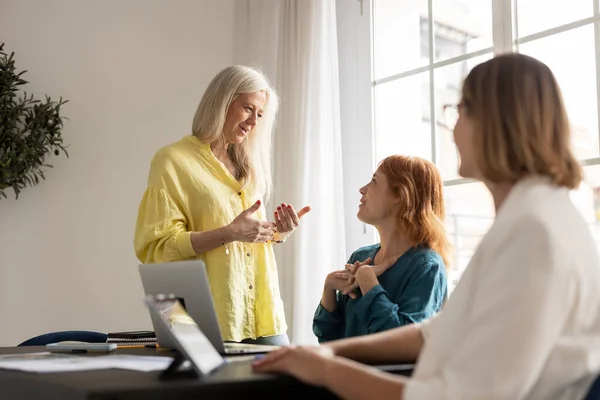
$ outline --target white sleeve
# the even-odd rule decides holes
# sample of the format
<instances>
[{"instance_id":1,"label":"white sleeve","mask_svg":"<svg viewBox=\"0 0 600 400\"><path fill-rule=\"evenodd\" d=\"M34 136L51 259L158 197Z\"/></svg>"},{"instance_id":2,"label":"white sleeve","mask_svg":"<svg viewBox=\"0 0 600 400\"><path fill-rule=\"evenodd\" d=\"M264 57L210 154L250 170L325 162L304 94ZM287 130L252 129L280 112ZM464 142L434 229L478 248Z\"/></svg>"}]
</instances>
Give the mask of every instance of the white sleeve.
<instances>
[{"instance_id":1,"label":"white sleeve","mask_svg":"<svg viewBox=\"0 0 600 400\"><path fill-rule=\"evenodd\" d=\"M560 243L553 242L545 227L539 221L523 220L513 227L514 234L501 246L501 251L484 267L479 265L470 310L464 310L463 319L455 321L457 329L465 333L458 342L448 343L450 354L439 367L438 373L420 378L416 377L408 381L404 391L404 400L423 399L458 400L484 399L491 400L511 400L524 398L535 383L568 317L575 300L575 276ZM440 335L444 333L437 330L431 334Z\"/></svg>"},{"instance_id":2,"label":"white sleeve","mask_svg":"<svg viewBox=\"0 0 600 400\"><path fill-rule=\"evenodd\" d=\"M419 328L421 334L425 343L426 343L429 337L435 323L438 314L436 314L431 317L427 319L417 323L416 324Z\"/></svg>"}]
</instances>

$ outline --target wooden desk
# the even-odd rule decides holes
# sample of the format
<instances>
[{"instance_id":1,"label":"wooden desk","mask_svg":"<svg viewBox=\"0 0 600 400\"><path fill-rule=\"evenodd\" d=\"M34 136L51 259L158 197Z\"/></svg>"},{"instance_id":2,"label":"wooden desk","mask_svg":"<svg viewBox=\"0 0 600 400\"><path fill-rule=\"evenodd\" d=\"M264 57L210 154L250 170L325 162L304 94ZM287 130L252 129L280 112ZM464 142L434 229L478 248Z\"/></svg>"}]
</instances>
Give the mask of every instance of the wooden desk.
<instances>
[{"instance_id":1,"label":"wooden desk","mask_svg":"<svg viewBox=\"0 0 600 400\"><path fill-rule=\"evenodd\" d=\"M159 372L141 372L121 370L103 370L55 373L32 373L0 369L0 399L7 400L46 399L51 400L116 399L210 399L215 398L219 400L256 398L261 400L270 399L330 399L335 398L329 391L305 385L291 377L252 373L250 361L229 362L210 376L201 379L184 377L167 380L159 380ZM127 354L161 356L173 356L170 352L151 349L119 349L116 354ZM0 354L32 353L46 350L42 347L19 347L15 348L0 348ZM397 365L395 366L381 366L377 368L401 375L411 375L413 365Z\"/></svg>"}]
</instances>

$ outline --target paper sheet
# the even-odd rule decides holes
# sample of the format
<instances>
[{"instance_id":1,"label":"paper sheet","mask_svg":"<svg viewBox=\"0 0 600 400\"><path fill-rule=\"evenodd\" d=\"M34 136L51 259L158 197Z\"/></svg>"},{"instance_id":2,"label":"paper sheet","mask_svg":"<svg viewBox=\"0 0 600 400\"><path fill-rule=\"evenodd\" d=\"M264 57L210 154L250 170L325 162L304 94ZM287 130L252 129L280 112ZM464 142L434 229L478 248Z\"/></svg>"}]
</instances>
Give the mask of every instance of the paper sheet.
<instances>
[{"instance_id":1,"label":"paper sheet","mask_svg":"<svg viewBox=\"0 0 600 400\"><path fill-rule=\"evenodd\" d=\"M57 372L78 371L108 369L119 369L132 370L145 372L165 370L172 361L172 357L154 357L127 355L110 355L89 357L89 356L43 352L35 353L4 355L0 356L0 369L7 369L31 372Z\"/></svg>"}]
</instances>

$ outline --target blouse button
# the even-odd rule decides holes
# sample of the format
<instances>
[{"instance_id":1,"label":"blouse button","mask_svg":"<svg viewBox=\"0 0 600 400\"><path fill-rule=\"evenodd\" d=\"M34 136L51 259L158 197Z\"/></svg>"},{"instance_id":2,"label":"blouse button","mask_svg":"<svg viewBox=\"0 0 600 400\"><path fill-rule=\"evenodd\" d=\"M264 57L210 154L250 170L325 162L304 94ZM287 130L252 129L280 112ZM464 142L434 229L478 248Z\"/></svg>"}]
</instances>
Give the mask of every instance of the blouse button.
<instances>
[{"instance_id":1,"label":"blouse button","mask_svg":"<svg viewBox=\"0 0 600 400\"><path fill-rule=\"evenodd\" d=\"M249 253L245 254L249 257L252 255Z\"/></svg>"},{"instance_id":2,"label":"blouse button","mask_svg":"<svg viewBox=\"0 0 600 400\"><path fill-rule=\"evenodd\" d=\"M241 197L242 193L243 192L238 192L238 196L239 194Z\"/></svg>"},{"instance_id":3,"label":"blouse button","mask_svg":"<svg viewBox=\"0 0 600 400\"><path fill-rule=\"evenodd\" d=\"M249 289L253 289L253 285L249 285Z\"/></svg>"}]
</instances>

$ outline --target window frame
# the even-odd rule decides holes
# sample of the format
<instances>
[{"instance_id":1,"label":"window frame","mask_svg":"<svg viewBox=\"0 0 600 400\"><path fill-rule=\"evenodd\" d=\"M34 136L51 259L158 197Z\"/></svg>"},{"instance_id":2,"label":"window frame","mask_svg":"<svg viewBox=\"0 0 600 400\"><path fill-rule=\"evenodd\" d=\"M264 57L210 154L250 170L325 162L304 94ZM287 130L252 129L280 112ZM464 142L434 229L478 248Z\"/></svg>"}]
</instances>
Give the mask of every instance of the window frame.
<instances>
[{"instance_id":1,"label":"window frame","mask_svg":"<svg viewBox=\"0 0 600 400\"><path fill-rule=\"evenodd\" d=\"M376 144L374 120L374 91L376 86L425 72L429 72L429 84L431 131L431 160L437 164L437 142L435 125L436 117L442 111L436 109L435 94L435 73L437 69L483 55L518 51L520 45L591 24L594 29L594 47L596 66L596 92L598 108L598 135L600 144L600 5L598 0L587 0L593 2L593 16L551 28L519 38L517 30L517 0L492 0L492 32L493 46L440 61L435 61L435 33L433 28L435 11L434 0L428 0L429 26L428 32L429 48L429 61L426 65L379 79L374 79L373 50L374 26L374 0L336 0L338 43L340 66L340 95L344 173L343 177L345 205L346 241L348 255L357 248L375 242L377 234L374 228L357 220L355 204L349 204L350 199L356 198L358 189L367 182L376 166L375 154ZM475 183L473 179L457 178L444 180L445 187ZM582 166L600 165L600 156L580 160Z\"/></svg>"}]
</instances>

